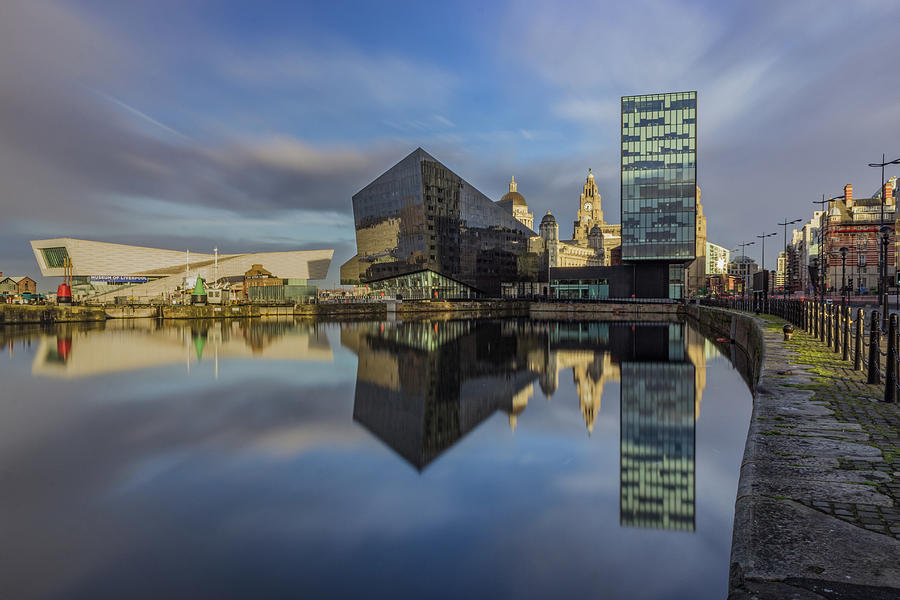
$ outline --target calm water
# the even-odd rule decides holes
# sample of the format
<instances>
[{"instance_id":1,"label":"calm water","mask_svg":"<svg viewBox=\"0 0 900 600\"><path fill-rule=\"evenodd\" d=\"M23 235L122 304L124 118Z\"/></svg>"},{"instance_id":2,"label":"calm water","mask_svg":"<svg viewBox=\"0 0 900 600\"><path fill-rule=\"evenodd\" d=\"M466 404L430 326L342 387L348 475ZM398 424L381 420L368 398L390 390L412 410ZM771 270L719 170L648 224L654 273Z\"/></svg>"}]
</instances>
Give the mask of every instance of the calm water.
<instances>
[{"instance_id":1,"label":"calm water","mask_svg":"<svg viewBox=\"0 0 900 600\"><path fill-rule=\"evenodd\" d=\"M689 325L511 321L462 321L314 323L258 320L213 323L110 322L101 326L0 329L0 535L4 541L0 570L1 598L326 597L476 597L725 598L734 501L751 406L750 393L726 356Z\"/></svg>"}]
</instances>

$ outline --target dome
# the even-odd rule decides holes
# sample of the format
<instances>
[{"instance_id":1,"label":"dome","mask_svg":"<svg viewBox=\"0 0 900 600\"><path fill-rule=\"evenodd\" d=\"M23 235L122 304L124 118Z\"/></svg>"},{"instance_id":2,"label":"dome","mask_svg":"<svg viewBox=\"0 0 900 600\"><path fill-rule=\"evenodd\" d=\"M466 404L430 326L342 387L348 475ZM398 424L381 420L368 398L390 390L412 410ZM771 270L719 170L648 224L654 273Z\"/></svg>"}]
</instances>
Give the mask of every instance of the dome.
<instances>
[{"instance_id":1,"label":"dome","mask_svg":"<svg viewBox=\"0 0 900 600\"><path fill-rule=\"evenodd\" d=\"M554 224L554 226L557 222L554 216L553 216L549 210L548 210L546 214L542 219L541 222L541 226L545 225L546 224Z\"/></svg>"},{"instance_id":2,"label":"dome","mask_svg":"<svg viewBox=\"0 0 900 600\"><path fill-rule=\"evenodd\" d=\"M528 207L525 199L519 192L513 191L509 192L502 197L499 202L504 204L509 203L513 206L523 206Z\"/></svg>"},{"instance_id":3,"label":"dome","mask_svg":"<svg viewBox=\"0 0 900 600\"><path fill-rule=\"evenodd\" d=\"M509 191L499 200L498 204L507 205L511 207L528 207L525 199L521 194L517 192L517 184L513 175L509 184Z\"/></svg>"}]
</instances>

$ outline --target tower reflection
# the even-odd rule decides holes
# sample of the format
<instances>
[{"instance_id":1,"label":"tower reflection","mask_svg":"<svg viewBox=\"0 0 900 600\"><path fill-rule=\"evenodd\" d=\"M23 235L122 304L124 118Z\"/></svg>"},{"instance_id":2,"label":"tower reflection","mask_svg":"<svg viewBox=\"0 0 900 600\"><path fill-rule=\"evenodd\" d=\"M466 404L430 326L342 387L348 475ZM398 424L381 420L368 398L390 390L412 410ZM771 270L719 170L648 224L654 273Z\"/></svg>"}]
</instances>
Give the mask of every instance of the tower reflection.
<instances>
[{"instance_id":1,"label":"tower reflection","mask_svg":"<svg viewBox=\"0 0 900 600\"><path fill-rule=\"evenodd\" d=\"M698 413L701 386L705 384L705 356L686 344L690 337L684 325L671 325L666 328L667 340L661 337L662 331L653 330L654 343L646 345L651 332L646 332L644 343L635 345L635 351L621 365L622 382L620 404L620 524L630 526L694 531L695 527L695 420ZM691 359L704 361L700 369ZM702 369L703 378L698 380L697 373Z\"/></svg>"},{"instance_id":2,"label":"tower reflection","mask_svg":"<svg viewBox=\"0 0 900 600\"><path fill-rule=\"evenodd\" d=\"M694 423L705 382L705 338L682 323L637 324L594 322L476 321L459 320L344 324L341 334L342 344L359 354L353 418L420 471L495 412L504 411L514 432L538 384L548 400L558 391L561 372L571 370L579 407L588 433L592 432L601 409L604 387L612 381L621 384L621 523L630 526L694 528Z\"/></svg>"}]
</instances>

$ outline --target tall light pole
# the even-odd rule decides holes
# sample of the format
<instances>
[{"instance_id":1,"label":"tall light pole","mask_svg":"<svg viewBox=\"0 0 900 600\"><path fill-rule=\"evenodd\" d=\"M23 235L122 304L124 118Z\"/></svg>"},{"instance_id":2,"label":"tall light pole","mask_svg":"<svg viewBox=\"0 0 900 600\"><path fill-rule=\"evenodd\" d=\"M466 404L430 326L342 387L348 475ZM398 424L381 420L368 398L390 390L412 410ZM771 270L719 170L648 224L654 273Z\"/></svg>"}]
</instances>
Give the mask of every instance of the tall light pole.
<instances>
[{"instance_id":1,"label":"tall light pole","mask_svg":"<svg viewBox=\"0 0 900 600\"><path fill-rule=\"evenodd\" d=\"M748 274L745 261L741 276L742 282L742 299L745 295L746 287L746 279ZM746 258L745 251L745 247L756 243L752 241L748 242L741 242L737 245L741 247L741 257ZM730 252L734 252L738 250L737 247Z\"/></svg>"},{"instance_id":2,"label":"tall light pole","mask_svg":"<svg viewBox=\"0 0 900 600\"><path fill-rule=\"evenodd\" d=\"M887 265L887 242L883 241L880 246L879 269L879 287L880 303L882 307L882 314L884 318L885 328L887 321L887 287L886 283ZM900 165L900 158L890 161L885 161L885 155L883 154L881 163L869 163L867 166L881 168L881 185L880 189L881 203L881 207L880 230L883 235L883 239L886 240L888 235L882 231L885 227L884 218L885 195L884 192L884 168L888 165Z\"/></svg>"},{"instance_id":3,"label":"tall light pole","mask_svg":"<svg viewBox=\"0 0 900 600\"><path fill-rule=\"evenodd\" d=\"M758 235L755 237L762 239L761 258L761 271L763 272L763 276L766 278L764 286L764 294L768 297L768 276L765 272L764 264L765 258L765 238L770 237L777 235L777 232L771 233Z\"/></svg>"},{"instance_id":4,"label":"tall light pole","mask_svg":"<svg viewBox=\"0 0 900 600\"><path fill-rule=\"evenodd\" d=\"M802 219L796 219L789 222L785 217L785 220L778 224L784 226L784 242L785 264L785 279L787 275L788 251L786 239L786 234L787 226L790 225L801 222ZM783 281L783 297L786 298L787 294L786 284Z\"/></svg>"},{"instance_id":5,"label":"tall light pole","mask_svg":"<svg viewBox=\"0 0 900 600\"><path fill-rule=\"evenodd\" d=\"M841 255L842 263L842 301L845 307L847 303L847 292L846 269L846 260L848 251L848 247L841 247L839 251Z\"/></svg>"}]
</instances>

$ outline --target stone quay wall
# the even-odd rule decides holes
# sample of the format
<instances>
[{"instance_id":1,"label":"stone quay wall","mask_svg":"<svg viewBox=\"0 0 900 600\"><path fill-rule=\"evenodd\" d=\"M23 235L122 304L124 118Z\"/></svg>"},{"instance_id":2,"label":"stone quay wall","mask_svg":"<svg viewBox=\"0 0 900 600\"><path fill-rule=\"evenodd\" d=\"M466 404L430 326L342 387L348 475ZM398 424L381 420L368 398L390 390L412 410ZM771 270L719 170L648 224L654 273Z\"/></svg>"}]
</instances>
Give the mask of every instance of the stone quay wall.
<instances>
[{"instance_id":1,"label":"stone quay wall","mask_svg":"<svg viewBox=\"0 0 900 600\"><path fill-rule=\"evenodd\" d=\"M104 310L100 307L53 305L26 305L0 304L0 325L7 325L33 323L80 322L103 321L107 318Z\"/></svg>"},{"instance_id":2,"label":"stone quay wall","mask_svg":"<svg viewBox=\"0 0 900 600\"><path fill-rule=\"evenodd\" d=\"M733 347L743 346L751 372L744 374L755 394L736 498L729 580L729 599L774 598L868 600L900 598L900 462L900 406L879 401L883 385L867 385L864 375L826 345L804 331L795 331L791 340L784 340L782 327L786 322L778 317L707 307L687 306L684 311L734 343Z\"/></svg>"}]
</instances>

